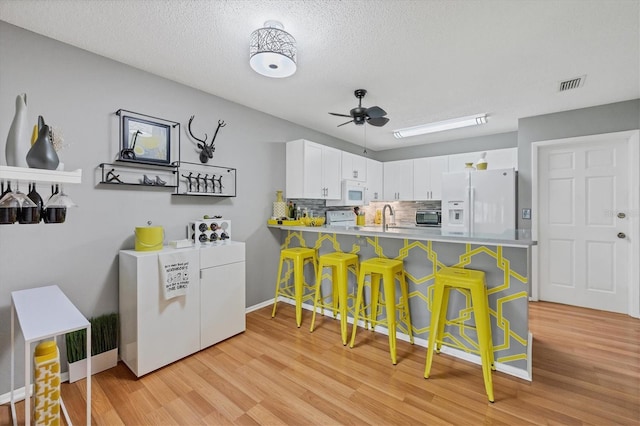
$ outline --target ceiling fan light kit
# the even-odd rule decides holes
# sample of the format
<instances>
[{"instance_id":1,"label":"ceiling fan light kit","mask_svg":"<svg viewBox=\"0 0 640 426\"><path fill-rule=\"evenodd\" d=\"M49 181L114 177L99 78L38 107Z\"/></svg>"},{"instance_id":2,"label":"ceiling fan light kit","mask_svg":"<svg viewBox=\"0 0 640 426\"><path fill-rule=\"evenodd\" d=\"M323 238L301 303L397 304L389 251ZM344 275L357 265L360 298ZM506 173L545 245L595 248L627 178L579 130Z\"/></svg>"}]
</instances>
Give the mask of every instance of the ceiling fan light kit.
<instances>
[{"instance_id":1,"label":"ceiling fan light kit","mask_svg":"<svg viewBox=\"0 0 640 426\"><path fill-rule=\"evenodd\" d=\"M297 70L296 59L297 51L295 38L291 35L283 30L283 26L279 21L269 20L264 23L264 28L257 29L251 34L250 41L250 65L253 70L262 75L273 78L284 78L293 75Z\"/></svg>"},{"instance_id":2,"label":"ceiling fan light kit","mask_svg":"<svg viewBox=\"0 0 640 426\"><path fill-rule=\"evenodd\" d=\"M393 134L395 138L402 138L437 132L475 125L479 125L487 123L487 114L485 113L462 117L436 122L400 129L394 130Z\"/></svg>"}]
</instances>

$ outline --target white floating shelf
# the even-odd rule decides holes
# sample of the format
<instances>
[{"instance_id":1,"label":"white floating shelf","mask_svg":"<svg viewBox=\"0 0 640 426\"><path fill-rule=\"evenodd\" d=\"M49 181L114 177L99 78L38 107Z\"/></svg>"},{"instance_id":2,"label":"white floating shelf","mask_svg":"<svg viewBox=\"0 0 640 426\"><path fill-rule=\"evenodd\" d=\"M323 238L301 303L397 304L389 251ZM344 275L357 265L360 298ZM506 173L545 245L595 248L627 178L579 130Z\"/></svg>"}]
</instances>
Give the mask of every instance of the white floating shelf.
<instances>
[{"instance_id":1,"label":"white floating shelf","mask_svg":"<svg viewBox=\"0 0 640 426\"><path fill-rule=\"evenodd\" d=\"M7 166L0 166L0 179L7 181L37 182L56 183L61 183L80 184L82 176L82 169L78 169L74 171L63 171Z\"/></svg>"}]
</instances>

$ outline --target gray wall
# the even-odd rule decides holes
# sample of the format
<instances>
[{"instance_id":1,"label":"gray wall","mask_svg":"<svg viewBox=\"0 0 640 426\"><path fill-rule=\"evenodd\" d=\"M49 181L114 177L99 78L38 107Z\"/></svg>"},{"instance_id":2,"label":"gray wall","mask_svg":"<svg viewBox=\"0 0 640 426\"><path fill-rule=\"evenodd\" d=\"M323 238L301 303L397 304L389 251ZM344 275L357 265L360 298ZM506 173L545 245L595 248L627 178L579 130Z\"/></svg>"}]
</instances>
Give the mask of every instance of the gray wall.
<instances>
[{"instance_id":1,"label":"gray wall","mask_svg":"<svg viewBox=\"0 0 640 426\"><path fill-rule=\"evenodd\" d=\"M465 139L428 144L403 148L396 148L391 150L377 151L372 157L380 161L389 161L436 156L469 152L473 152L496 149L511 148L518 146L518 132L508 132L497 134Z\"/></svg>"},{"instance_id":2,"label":"gray wall","mask_svg":"<svg viewBox=\"0 0 640 426\"><path fill-rule=\"evenodd\" d=\"M519 119L518 140L518 203L519 209L531 207L532 197L531 146L533 142L540 141L640 129L640 99L622 102L525 118ZM518 228L531 229L531 220L521 220L522 215L518 214Z\"/></svg>"},{"instance_id":3,"label":"gray wall","mask_svg":"<svg viewBox=\"0 0 640 426\"><path fill-rule=\"evenodd\" d=\"M134 227L145 225L148 219L165 228L166 241L185 238L185 224L206 214L220 214L232 220L232 239L247 242L247 307L273 298L279 247L279 232L265 227L277 189L285 189L285 141L304 138L343 149L355 150L355 146L288 122L18 28L0 20L0 164L5 164L4 145L15 110L15 97L22 92L27 93L28 119L34 125L41 114L48 123L62 130L67 147L59 155L68 170L83 169L82 185L67 185L64 189L80 207L69 211L65 224L0 225L0 395L10 391L10 295L12 291L56 283L87 317L118 310L118 250L134 248ZM199 162L185 131L188 118L195 113L197 126L212 135L218 119L224 119L228 125L219 131L212 164L237 168L237 197L224 199L196 197L171 197L169 190L140 190L97 186L96 169L100 163L112 161L118 149L118 124L114 112L120 108L180 122L182 126L183 161L186 151L191 157L186 161ZM17 386L23 386L22 361L23 340L21 335L17 342ZM49 185L40 184L37 188L43 198L49 194ZM20 189L27 192L24 184Z\"/></svg>"}]
</instances>

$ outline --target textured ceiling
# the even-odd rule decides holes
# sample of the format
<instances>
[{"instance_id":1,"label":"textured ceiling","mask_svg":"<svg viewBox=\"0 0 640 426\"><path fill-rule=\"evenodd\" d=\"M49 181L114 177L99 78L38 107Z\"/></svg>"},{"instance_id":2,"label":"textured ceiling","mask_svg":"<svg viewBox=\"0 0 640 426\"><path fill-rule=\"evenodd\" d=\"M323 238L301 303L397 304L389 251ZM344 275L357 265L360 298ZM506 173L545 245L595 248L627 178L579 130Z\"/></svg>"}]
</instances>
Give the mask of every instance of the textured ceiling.
<instances>
[{"instance_id":1,"label":"textured ceiling","mask_svg":"<svg viewBox=\"0 0 640 426\"><path fill-rule=\"evenodd\" d=\"M516 131L518 118L640 98L640 0L432 0L428 1L378 0L289 0L283 1L249 0L221 1L175 0L83 1L79 0L15 1L0 0L0 19L35 32L362 146L365 135L368 148L382 150L512 131ZM270 79L253 72L248 65L248 36L270 18L279 20L298 42L298 71L288 79ZM486 125L397 140L392 136L393 129L477 113L488 112L490 121ZM378 105L386 110L391 121L384 127L346 125L338 128L343 118L330 116L328 112L346 113L358 103L352 92L360 87L369 90L362 106ZM584 87L559 94L558 82L586 74Z\"/></svg>"}]
</instances>

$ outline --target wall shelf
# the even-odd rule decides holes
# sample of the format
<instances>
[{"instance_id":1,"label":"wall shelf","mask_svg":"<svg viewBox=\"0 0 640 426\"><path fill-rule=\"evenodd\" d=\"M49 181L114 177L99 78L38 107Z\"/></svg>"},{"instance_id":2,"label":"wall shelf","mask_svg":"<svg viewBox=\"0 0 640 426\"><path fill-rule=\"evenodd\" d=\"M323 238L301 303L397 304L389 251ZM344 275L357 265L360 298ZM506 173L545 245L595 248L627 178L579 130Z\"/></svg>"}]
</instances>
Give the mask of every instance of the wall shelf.
<instances>
[{"instance_id":1,"label":"wall shelf","mask_svg":"<svg viewBox=\"0 0 640 426\"><path fill-rule=\"evenodd\" d=\"M177 165L162 165L133 162L128 162L118 161L114 163L102 163L98 166L101 168L101 178L100 185L121 186L132 186L145 187L155 189L163 189L167 188L173 190L177 189L176 179L177 169Z\"/></svg>"},{"instance_id":2,"label":"wall shelf","mask_svg":"<svg viewBox=\"0 0 640 426\"><path fill-rule=\"evenodd\" d=\"M82 176L82 169L78 169L74 171L64 171L8 166L0 166L0 180L15 182L24 182L29 183L36 182L66 184L80 184Z\"/></svg>"},{"instance_id":3,"label":"wall shelf","mask_svg":"<svg viewBox=\"0 0 640 426\"><path fill-rule=\"evenodd\" d=\"M178 175L176 192L171 195L182 196L228 197L236 197L236 168L217 166L199 163L180 162L178 168Z\"/></svg>"}]
</instances>

